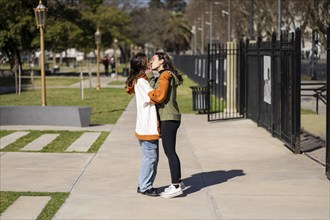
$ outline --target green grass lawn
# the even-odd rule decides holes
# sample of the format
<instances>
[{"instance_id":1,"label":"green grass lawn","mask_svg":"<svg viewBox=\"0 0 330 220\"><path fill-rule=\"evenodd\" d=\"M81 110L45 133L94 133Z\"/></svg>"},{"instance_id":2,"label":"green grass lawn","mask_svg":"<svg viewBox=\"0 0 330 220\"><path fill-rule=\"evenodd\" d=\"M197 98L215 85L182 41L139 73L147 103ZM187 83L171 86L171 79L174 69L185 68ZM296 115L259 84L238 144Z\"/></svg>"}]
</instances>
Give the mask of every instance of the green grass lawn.
<instances>
[{"instance_id":1,"label":"green grass lawn","mask_svg":"<svg viewBox=\"0 0 330 220\"><path fill-rule=\"evenodd\" d=\"M125 83L124 81L116 80L115 80L110 82L109 81L108 85L123 85L124 87Z\"/></svg>"},{"instance_id":2,"label":"green grass lawn","mask_svg":"<svg viewBox=\"0 0 330 220\"><path fill-rule=\"evenodd\" d=\"M42 131L34 130L29 132L29 134L20 138L13 143L10 144L4 148L0 150L0 152L15 152L19 151L22 152L21 149L22 148L39 137L44 134L60 134L57 138L46 146L41 150L36 152L58 153L61 152L65 152L66 149L85 132L83 131L56 131L52 130L48 131ZM93 153L97 152L109 134L109 132L101 132L101 134L88 151L88 153ZM15 131L0 130L0 137L7 135ZM35 152L37 151L32 151Z\"/></svg>"},{"instance_id":3,"label":"green grass lawn","mask_svg":"<svg viewBox=\"0 0 330 220\"><path fill-rule=\"evenodd\" d=\"M69 86L80 81L80 78L78 77L46 77L46 86ZM4 87L15 86L15 78L13 77L1 77L0 84L1 87ZM32 87L32 82L30 77L26 76L25 75L22 79L21 84L24 85L31 85ZM34 76L33 81L34 86L39 87L41 86L41 80L40 76Z\"/></svg>"},{"instance_id":4,"label":"green grass lawn","mask_svg":"<svg viewBox=\"0 0 330 220\"><path fill-rule=\"evenodd\" d=\"M126 94L124 89L108 88L103 88L98 91L94 89L84 89L84 100L80 100L80 89L47 89L46 92L47 106L92 106L91 124L115 124L120 116L127 106L132 97ZM26 106L30 105L35 106L41 106L41 90L35 90L33 91L28 91L22 92L20 96L15 94L10 94L0 95L0 102L1 106Z\"/></svg>"},{"instance_id":5,"label":"green grass lawn","mask_svg":"<svg viewBox=\"0 0 330 220\"><path fill-rule=\"evenodd\" d=\"M69 86L73 84L81 82L79 77L47 77L46 80L46 86ZM41 86L41 78L39 77L35 77L34 80L34 86Z\"/></svg>"},{"instance_id":6,"label":"green grass lawn","mask_svg":"<svg viewBox=\"0 0 330 220\"><path fill-rule=\"evenodd\" d=\"M51 199L44 208L40 214L37 219L40 220L49 220L53 218L53 217L69 195L69 193L57 192L49 193L51 192L19 192L1 191L0 194L0 214L4 212L7 208L21 196L49 196L52 198Z\"/></svg>"},{"instance_id":7,"label":"green grass lawn","mask_svg":"<svg viewBox=\"0 0 330 220\"><path fill-rule=\"evenodd\" d=\"M177 100L179 107L181 113L186 114L194 114L195 112L193 111L192 104L192 91L190 88L190 86L196 86L197 84L190 79L185 75L184 74L184 78L183 85L179 86L177 92Z\"/></svg>"}]
</instances>

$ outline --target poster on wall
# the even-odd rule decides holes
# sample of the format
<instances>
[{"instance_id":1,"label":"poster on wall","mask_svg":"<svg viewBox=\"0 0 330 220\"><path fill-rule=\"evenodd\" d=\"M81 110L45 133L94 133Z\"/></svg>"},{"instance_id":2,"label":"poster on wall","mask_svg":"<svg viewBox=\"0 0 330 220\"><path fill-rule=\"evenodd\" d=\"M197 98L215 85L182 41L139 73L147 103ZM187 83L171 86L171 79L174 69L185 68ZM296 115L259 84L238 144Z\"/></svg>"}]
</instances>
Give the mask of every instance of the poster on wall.
<instances>
[{"instance_id":1,"label":"poster on wall","mask_svg":"<svg viewBox=\"0 0 330 220\"><path fill-rule=\"evenodd\" d=\"M271 104L271 57L269 56L264 56L264 78L264 102Z\"/></svg>"}]
</instances>

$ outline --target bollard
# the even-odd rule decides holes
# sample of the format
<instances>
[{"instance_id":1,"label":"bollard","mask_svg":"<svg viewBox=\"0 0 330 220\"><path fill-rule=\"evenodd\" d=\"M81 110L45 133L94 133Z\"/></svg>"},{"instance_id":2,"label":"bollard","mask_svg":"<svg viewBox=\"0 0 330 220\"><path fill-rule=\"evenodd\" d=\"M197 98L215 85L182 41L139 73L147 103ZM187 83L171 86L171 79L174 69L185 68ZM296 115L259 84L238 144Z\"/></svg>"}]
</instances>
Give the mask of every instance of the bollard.
<instances>
[{"instance_id":1,"label":"bollard","mask_svg":"<svg viewBox=\"0 0 330 220\"><path fill-rule=\"evenodd\" d=\"M81 100L84 100L84 93L83 78L83 72L81 72L80 75L80 92L81 90L80 94Z\"/></svg>"},{"instance_id":2,"label":"bollard","mask_svg":"<svg viewBox=\"0 0 330 220\"><path fill-rule=\"evenodd\" d=\"M89 79L90 89L92 89L92 73L91 72L87 73L89 74Z\"/></svg>"},{"instance_id":3,"label":"bollard","mask_svg":"<svg viewBox=\"0 0 330 220\"><path fill-rule=\"evenodd\" d=\"M31 66L31 71L30 75L32 87L33 90L35 90L34 83L34 72L32 68L32 64L30 64Z\"/></svg>"},{"instance_id":4,"label":"bollard","mask_svg":"<svg viewBox=\"0 0 330 220\"><path fill-rule=\"evenodd\" d=\"M18 84L18 93L20 96L21 92L21 65L19 65L19 69Z\"/></svg>"}]
</instances>

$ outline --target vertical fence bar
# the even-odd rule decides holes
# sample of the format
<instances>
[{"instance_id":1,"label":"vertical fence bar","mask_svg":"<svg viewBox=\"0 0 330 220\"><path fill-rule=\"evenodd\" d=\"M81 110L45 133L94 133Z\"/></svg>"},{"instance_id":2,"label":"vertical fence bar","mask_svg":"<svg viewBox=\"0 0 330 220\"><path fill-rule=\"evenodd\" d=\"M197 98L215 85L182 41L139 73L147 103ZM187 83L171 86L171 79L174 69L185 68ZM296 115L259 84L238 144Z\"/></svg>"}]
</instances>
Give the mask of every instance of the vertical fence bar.
<instances>
[{"instance_id":1,"label":"vertical fence bar","mask_svg":"<svg viewBox=\"0 0 330 220\"><path fill-rule=\"evenodd\" d=\"M222 65L221 74L222 78L221 83L220 87L221 86L222 95L221 100L221 105L223 118L224 116L226 101L226 90L227 84L225 84L226 80L225 73L226 75L225 68L226 65L226 72L228 68L226 64L226 45L223 43L221 46L221 55L222 59L221 61Z\"/></svg>"},{"instance_id":2,"label":"vertical fence bar","mask_svg":"<svg viewBox=\"0 0 330 220\"><path fill-rule=\"evenodd\" d=\"M293 131L292 133L294 137L294 153L299 154L297 153L301 153L300 144L300 136L301 126L300 119L301 115L300 111L301 105L301 31L298 27L295 32L295 64L295 68L293 74L293 84L292 86L293 90L292 94L293 98L293 104L292 108L293 112L292 117L292 127Z\"/></svg>"},{"instance_id":3,"label":"vertical fence bar","mask_svg":"<svg viewBox=\"0 0 330 220\"><path fill-rule=\"evenodd\" d=\"M247 118L248 113L248 109L249 101L248 103L249 92L248 87L249 73L248 69L249 69L248 55L249 47L249 39L246 39L245 46L244 58L245 62L244 68L245 84L245 95L244 100L245 104L244 108L245 118Z\"/></svg>"},{"instance_id":4,"label":"vertical fence bar","mask_svg":"<svg viewBox=\"0 0 330 220\"><path fill-rule=\"evenodd\" d=\"M235 117L237 114L237 43L233 43L232 56L233 61L232 66L232 101L232 113L233 113L232 117Z\"/></svg>"},{"instance_id":5,"label":"vertical fence bar","mask_svg":"<svg viewBox=\"0 0 330 220\"><path fill-rule=\"evenodd\" d=\"M231 94L230 90L231 86L231 55L230 57L231 51L231 42L227 42L227 48L226 65L226 99L226 104L225 113L228 114L230 113L231 99Z\"/></svg>"},{"instance_id":6,"label":"vertical fence bar","mask_svg":"<svg viewBox=\"0 0 330 220\"><path fill-rule=\"evenodd\" d=\"M245 99L245 80L246 82L245 73L245 59L244 55L245 53L244 49L244 44L243 40L241 40L239 46L239 66L240 64L239 71L239 82L238 87L239 107L239 114L243 116L244 116L245 112L245 104L246 106Z\"/></svg>"},{"instance_id":7,"label":"vertical fence bar","mask_svg":"<svg viewBox=\"0 0 330 220\"><path fill-rule=\"evenodd\" d=\"M271 132L272 136L274 136L275 130L275 125L276 121L275 116L275 109L277 102L278 97L276 97L275 90L276 92L275 85L275 55L276 37L276 33L274 32L272 33L271 48L271 88L271 124Z\"/></svg>"},{"instance_id":8,"label":"vertical fence bar","mask_svg":"<svg viewBox=\"0 0 330 220\"><path fill-rule=\"evenodd\" d=\"M210 115L211 109L213 105L211 99L210 91L212 90L212 85L210 85L211 81L210 80L210 70L211 72L210 68L211 56L212 56L211 54L212 52L210 48L210 46L208 43L208 52L207 59L208 63L207 68L207 77L206 75L207 87L208 87L207 92L206 102L210 103L208 104L207 113L208 121L210 121L211 120Z\"/></svg>"},{"instance_id":9,"label":"vertical fence bar","mask_svg":"<svg viewBox=\"0 0 330 220\"><path fill-rule=\"evenodd\" d=\"M329 92L330 74L330 27L328 27L327 32L327 93L326 91L327 96L326 121L327 119L326 124L326 175L329 180L330 180L330 103Z\"/></svg>"},{"instance_id":10,"label":"vertical fence bar","mask_svg":"<svg viewBox=\"0 0 330 220\"><path fill-rule=\"evenodd\" d=\"M257 125L260 126L261 126L261 100L263 100L261 96L261 87L262 89L261 82L262 78L263 78L261 74L260 67L260 62L262 58L260 54L261 52L261 46L262 40L261 36L259 36L257 42L257 69L256 67L257 72L257 76L258 80L257 85L258 89L257 104L258 111L257 120Z\"/></svg>"}]
</instances>

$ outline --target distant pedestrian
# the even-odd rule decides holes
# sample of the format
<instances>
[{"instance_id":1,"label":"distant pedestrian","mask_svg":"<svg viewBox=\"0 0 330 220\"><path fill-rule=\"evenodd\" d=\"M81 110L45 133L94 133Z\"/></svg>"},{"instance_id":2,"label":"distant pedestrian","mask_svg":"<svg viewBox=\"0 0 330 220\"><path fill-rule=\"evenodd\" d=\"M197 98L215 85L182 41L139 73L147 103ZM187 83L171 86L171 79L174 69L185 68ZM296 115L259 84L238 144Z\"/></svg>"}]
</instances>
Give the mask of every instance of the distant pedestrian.
<instances>
[{"instance_id":1,"label":"distant pedestrian","mask_svg":"<svg viewBox=\"0 0 330 220\"><path fill-rule=\"evenodd\" d=\"M111 57L110 59L111 73L114 74L115 74L116 70L116 63L114 57Z\"/></svg>"},{"instance_id":2,"label":"distant pedestrian","mask_svg":"<svg viewBox=\"0 0 330 220\"><path fill-rule=\"evenodd\" d=\"M102 62L105 68L105 75L108 76L109 74L109 70L110 60L110 56L107 54L102 60Z\"/></svg>"},{"instance_id":3,"label":"distant pedestrian","mask_svg":"<svg viewBox=\"0 0 330 220\"><path fill-rule=\"evenodd\" d=\"M151 65L153 70L157 70L160 75L155 85L155 89L148 93L151 100L150 103L156 103L157 108L160 119L162 143L165 153L168 159L171 177L171 185L163 191L160 195L165 198L172 198L181 195L185 186L181 180L181 165L180 160L176 152L176 141L177 131L181 122L181 114L177 102L177 87L183 83L183 78L173 66L170 58L167 53L157 52L153 56Z\"/></svg>"},{"instance_id":4,"label":"distant pedestrian","mask_svg":"<svg viewBox=\"0 0 330 220\"><path fill-rule=\"evenodd\" d=\"M159 157L159 148L158 148L160 136L158 126L158 122L156 106L153 104L149 104L150 100L148 93L152 90L147 79L146 72L148 68L148 61L146 55L143 53L137 53L131 60L131 71L126 82L126 92L129 94L135 94L137 111L135 134L139 141L142 155L140 172L137 191L139 193L150 196L159 196L158 189L152 186L156 176Z\"/></svg>"}]
</instances>

